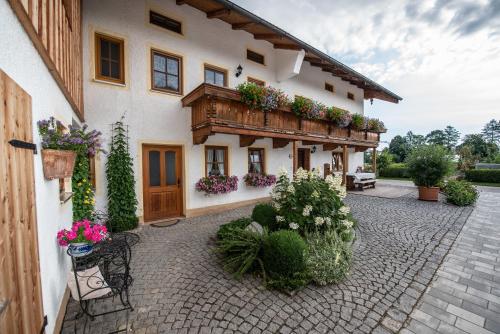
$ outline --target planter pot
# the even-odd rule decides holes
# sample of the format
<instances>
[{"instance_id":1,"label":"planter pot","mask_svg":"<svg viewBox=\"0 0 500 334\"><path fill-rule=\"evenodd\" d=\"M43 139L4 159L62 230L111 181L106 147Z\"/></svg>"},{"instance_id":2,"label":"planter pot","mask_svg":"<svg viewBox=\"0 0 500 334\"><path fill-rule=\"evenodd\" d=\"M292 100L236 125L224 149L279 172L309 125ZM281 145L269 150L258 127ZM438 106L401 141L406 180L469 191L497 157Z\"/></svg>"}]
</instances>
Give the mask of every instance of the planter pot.
<instances>
[{"instance_id":1,"label":"planter pot","mask_svg":"<svg viewBox=\"0 0 500 334\"><path fill-rule=\"evenodd\" d=\"M429 201L438 201L438 197L440 188L438 187L428 187L420 186L418 187L419 193L419 198L420 200Z\"/></svg>"},{"instance_id":2,"label":"planter pot","mask_svg":"<svg viewBox=\"0 0 500 334\"><path fill-rule=\"evenodd\" d=\"M64 150L42 149L42 156L43 170L45 178L49 180L65 178L72 176L76 158L76 152L72 151Z\"/></svg>"},{"instance_id":3,"label":"planter pot","mask_svg":"<svg viewBox=\"0 0 500 334\"><path fill-rule=\"evenodd\" d=\"M89 243L70 243L68 247L68 252L71 256L76 257L81 257L89 254L92 253L93 249L93 244Z\"/></svg>"}]
</instances>

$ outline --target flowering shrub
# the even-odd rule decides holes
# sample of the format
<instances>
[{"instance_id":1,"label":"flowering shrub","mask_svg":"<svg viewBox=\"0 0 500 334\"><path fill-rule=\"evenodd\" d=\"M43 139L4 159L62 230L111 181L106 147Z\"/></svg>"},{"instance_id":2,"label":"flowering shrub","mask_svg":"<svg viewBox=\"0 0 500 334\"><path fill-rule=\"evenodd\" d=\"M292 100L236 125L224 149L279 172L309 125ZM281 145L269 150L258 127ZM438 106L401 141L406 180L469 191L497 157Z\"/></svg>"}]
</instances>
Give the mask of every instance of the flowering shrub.
<instances>
[{"instance_id":1,"label":"flowering shrub","mask_svg":"<svg viewBox=\"0 0 500 334\"><path fill-rule=\"evenodd\" d=\"M85 218L84 220L74 222L71 229L66 229L60 230L57 234L57 239L60 246L67 246L68 244L79 243L97 243L107 238L107 228L103 225L95 224Z\"/></svg>"},{"instance_id":2,"label":"flowering shrub","mask_svg":"<svg viewBox=\"0 0 500 334\"><path fill-rule=\"evenodd\" d=\"M296 96L294 100L291 105L291 109L296 115L302 118L309 119L321 119L325 117L327 110L326 106L321 103L312 100L301 96Z\"/></svg>"},{"instance_id":3,"label":"flowering shrub","mask_svg":"<svg viewBox=\"0 0 500 334\"><path fill-rule=\"evenodd\" d=\"M227 193L238 190L238 176L218 176L212 175L214 176L203 177L197 182L195 186L197 191L204 192L208 195L209 194L218 194Z\"/></svg>"},{"instance_id":4,"label":"flowering shrub","mask_svg":"<svg viewBox=\"0 0 500 334\"><path fill-rule=\"evenodd\" d=\"M101 132L94 130L88 132L86 123L80 128L69 126L68 125L69 131L65 132L63 124L58 120L52 117L47 120L41 120L37 123L42 142L42 148L49 149L70 150L75 151L79 154L85 154L93 157L98 151L102 151L100 139Z\"/></svg>"},{"instance_id":5,"label":"flowering shrub","mask_svg":"<svg viewBox=\"0 0 500 334\"><path fill-rule=\"evenodd\" d=\"M271 87L263 87L251 82L246 82L236 86L239 92L241 97L241 101L246 104L251 110L256 109L261 109L264 111L268 111L275 110L288 104L288 97L281 90Z\"/></svg>"},{"instance_id":6,"label":"flowering shrub","mask_svg":"<svg viewBox=\"0 0 500 334\"><path fill-rule=\"evenodd\" d=\"M247 173L243 178L244 181L247 186L260 187L267 187L271 186L276 183L276 176L274 175L269 174L251 173Z\"/></svg>"},{"instance_id":7,"label":"flowering shrub","mask_svg":"<svg viewBox=\"0 0 500 334\"><path fill-rule=\"evenodd\" d=\"M324 179L321 178L318 172L309 172L300 168L291 181L288 177L286 170L280 171L277 183L271 194L273 207L276 209L277 213L276 219L277 225L284 229L289 229L296 230L303 234L304 232L318 230L323 231L329 228L334 229L339 235L346 231L351 231L353 227L353 222L347 219L351 209L344 205L342 200L346 195L345 187L341 186L342 181L340 176L334 177L329 175Z\"/></svg>"}]
</instances>

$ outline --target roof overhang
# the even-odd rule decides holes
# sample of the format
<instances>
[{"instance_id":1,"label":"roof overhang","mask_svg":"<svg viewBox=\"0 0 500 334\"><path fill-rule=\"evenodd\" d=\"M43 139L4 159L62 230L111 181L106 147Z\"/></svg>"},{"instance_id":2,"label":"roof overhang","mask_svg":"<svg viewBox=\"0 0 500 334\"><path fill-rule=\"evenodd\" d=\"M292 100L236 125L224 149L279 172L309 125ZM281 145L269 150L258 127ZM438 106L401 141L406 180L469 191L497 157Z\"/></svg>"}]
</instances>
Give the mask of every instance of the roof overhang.
<instances>
[{"instance_id":1,"label":"roof overhang","mask_svg":"<svg viewBox=\"0 0 500 334\"><path fill-rule=\"evenodd\" d=\"M394 103L398 103L403 98L380 85L344 64L340 62L267 21L245 9L227 0L175 0L178 5L187 4L197 9L206 13L207 18L212 19L219 19L231 25L233 30L243 30L253 35L255 39L267 41L273 45L275 49L294 50L305 50L305 55L304 60L326 72L332 73L333 76L339 77L343 80L364 90L364 99L378 99Z\"/></svg>"}]
</instances>

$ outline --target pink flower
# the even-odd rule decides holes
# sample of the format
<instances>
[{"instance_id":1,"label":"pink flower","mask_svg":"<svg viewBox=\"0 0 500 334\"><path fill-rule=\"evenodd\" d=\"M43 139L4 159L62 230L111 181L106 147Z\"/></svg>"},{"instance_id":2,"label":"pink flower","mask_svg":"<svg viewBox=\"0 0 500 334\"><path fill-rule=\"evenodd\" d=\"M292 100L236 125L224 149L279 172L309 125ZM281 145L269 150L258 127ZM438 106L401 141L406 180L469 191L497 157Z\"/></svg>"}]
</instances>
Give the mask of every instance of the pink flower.
<instances>
[{"instance_id":1,"label":"pink flower","mask_svg":"<svg viewBox=\"0 0 500 334\"><path fill-rule=\"evenodd\" d=\"M67 239L71 241L72 240L76 239L77 237L78 236L76 232L72 231L68 231L66 234Z\"/></svg>"}]
</instances>

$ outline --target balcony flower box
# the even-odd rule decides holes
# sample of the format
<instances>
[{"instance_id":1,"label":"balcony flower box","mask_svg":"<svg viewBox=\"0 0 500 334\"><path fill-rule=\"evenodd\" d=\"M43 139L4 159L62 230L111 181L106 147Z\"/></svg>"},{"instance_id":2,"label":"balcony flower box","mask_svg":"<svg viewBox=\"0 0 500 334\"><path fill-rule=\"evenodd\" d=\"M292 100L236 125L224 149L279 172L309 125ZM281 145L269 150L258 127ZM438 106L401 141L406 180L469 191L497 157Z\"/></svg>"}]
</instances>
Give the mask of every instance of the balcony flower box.
<instances>
[{"instance_id":1,"label":"balcony flower box","mask_svg":"<svg viewBox=\"0 0 500 334\"><path fill-rule=\"evenodd\" d=\"M49 180L65 178L72 177L76 158L77 155L75 151L64 150L46 149L41 150L42 158L43 170L45 178Z\"/></svg>"},{"instance_id":2,"label":"balcony flower box","mask_svg":"<svg viewBox=\"0 0 500 334\"><path fill-rule=\"evenodd\" d=\"M213 176L203 177L197 182L195 186L197 191L201 192L205 192L206 195L217 194L222 194L227 193L238 190L238 176L228 176L218 175L220 176L211 175Z\"/></svg>"}]
</instances>

